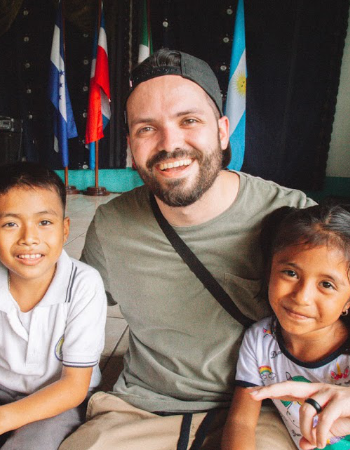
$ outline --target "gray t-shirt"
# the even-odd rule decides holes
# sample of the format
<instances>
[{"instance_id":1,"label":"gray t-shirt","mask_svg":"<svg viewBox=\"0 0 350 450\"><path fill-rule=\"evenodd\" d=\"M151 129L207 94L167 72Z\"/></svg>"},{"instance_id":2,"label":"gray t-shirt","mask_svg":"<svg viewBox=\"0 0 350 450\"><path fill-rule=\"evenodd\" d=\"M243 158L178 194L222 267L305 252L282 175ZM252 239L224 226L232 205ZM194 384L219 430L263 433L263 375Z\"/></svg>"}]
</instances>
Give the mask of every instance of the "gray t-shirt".
<instances>
[{"instance_id":1,"label":"gray t-shirt","mask_svg":"<svg viewBox=\"0 0 350 450\"><path fill-rule=\"evenodd\" d=\"M232 396L238 352L244 330L216 301L174 250L156 222L150 207L148 191L143 185L99 207L88 231L82 259L100 271L108 293L120 306L122 312L130 327L130 345L124 359L124 369L113 389L114 393L132 405L150 411L200 411L229 405ZM259 238L261 220L272 210L285 205L304 207L314 204L305 194L240 172L240 186L236 200L225 212L203 224L189 227L176 227L177 232L228 293L244 314L256 320L270 315L268 304L256 297L260 289L261 261Z\"/></svg>"}]
</instances>

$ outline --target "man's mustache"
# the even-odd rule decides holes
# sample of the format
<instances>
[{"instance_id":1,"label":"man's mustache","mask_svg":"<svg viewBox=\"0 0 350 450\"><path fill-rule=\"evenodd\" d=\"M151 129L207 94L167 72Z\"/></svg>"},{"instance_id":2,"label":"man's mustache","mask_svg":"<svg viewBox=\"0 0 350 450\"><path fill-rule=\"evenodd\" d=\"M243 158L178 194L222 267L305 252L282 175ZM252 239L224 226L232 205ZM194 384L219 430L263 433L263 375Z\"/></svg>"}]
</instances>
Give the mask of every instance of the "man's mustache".
<instances>
[{"instance_id":1,"label":"man's mustache","mask_svg":"<svg viewBox=\"0 0 350 450\"><path fill-rule=\"evenodd\" d=\"M190 150L181 149L177 149L172 152L168 152L164 150L162 150L155 155L147 161L146 166L149 170L156 165L166 161L170 159L187 158L192 159L196 159L200 161L202 160L202 153L199 151L194 149Z\"/></svg>"}]
</instances>

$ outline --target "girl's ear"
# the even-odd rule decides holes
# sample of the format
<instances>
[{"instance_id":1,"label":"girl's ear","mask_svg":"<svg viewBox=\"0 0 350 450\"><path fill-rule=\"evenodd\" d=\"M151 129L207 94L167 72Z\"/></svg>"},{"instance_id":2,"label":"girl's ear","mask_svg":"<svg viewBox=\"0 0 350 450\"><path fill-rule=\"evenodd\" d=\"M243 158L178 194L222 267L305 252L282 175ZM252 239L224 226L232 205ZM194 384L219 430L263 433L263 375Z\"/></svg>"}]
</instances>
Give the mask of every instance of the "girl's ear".
<instances>
[{"instance_id":1,"label":"girl's ear","mask_svg":"<svg viewBox=\"0 0 350 450\"><path fill-rule=\"evenodd\" d=\"M350 306L350 298L345 305L342 312L342 316L344 316L348 315Z\"/></svg>"}]
</instances>

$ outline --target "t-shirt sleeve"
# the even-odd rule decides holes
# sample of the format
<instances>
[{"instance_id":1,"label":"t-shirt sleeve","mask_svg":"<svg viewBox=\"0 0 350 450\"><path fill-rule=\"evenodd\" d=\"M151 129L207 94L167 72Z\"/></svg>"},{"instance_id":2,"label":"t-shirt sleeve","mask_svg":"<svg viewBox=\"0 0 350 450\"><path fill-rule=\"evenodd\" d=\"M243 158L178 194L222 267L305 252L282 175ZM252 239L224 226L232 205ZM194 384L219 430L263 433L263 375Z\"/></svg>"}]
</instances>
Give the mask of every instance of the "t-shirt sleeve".
<instances>
[{"instance_id":1,"label":"t-shirt sleeve","mask_svg":"<svg viewBox=\"0 0 350 450\"><path fill-rule=\"evenodd\" d=\"M254 326L247 330L244 336L242 344L240 348L236 374L235 385L244 387L257 386L263 385L262 381L259 374L259 370L257 356L257 339L256 326Z\"/></svg>"},{"instance_id":2,"label":"t-shirt sleeve","mask_svg":"<svg viewBox=\"0 0 350 450\"><path fill-rule=\"evenodd\" d=\"M305 196L305 200L301 202L303 204L299 207L304 208L305 208L317 205L317 202L316 202L312 199L309 197Z\"/></svg>"},{"instance_id":3,"label":"t-shirt sleeve","mask_svg":"<svg viewBox=\"0 0 350 450\"><path fill-rule=\"evenodd\" d=\"M74 367L91 367L97 365L99 361L100 355L104 347L105 330L107 303L105 292L102 280L97 271L91 268L83 269L77 268L72 285L72 292L67 319L62 348L63 365ZM84 266L80 262L80 267Z\"/></svg>"}]
</instances>

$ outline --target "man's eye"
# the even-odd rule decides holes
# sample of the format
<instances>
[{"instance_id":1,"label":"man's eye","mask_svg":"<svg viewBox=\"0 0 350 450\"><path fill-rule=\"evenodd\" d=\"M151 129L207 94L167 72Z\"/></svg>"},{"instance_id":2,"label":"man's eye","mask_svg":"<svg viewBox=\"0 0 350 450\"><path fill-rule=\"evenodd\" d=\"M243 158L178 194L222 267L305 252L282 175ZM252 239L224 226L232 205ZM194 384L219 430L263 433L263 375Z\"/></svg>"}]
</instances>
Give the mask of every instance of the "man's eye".
<instances>
[{"instance_id":1,"label":"man's eye","mask_svg":"<svg viewBox=\"0 0 350 450\"><path fill-rule=\"evenodd\" d=\"M185 119L183 122L183 123L188 125L189 124L193 124L198 122L196 119L192 118L187 118L189 119Z\"/></svg>"},{"instance_id":2,"label":"man's eye","mask_svg":"<svg viewBox=\"0 0 350 450\"><path fill-rule=\"evenodd\" d=\"M40 225L45 226L52 224L52 222L48 220L42 220L41 222L40 220Z\"/></svg>"},{"instance_id":3,"label":"man's eye","mask_svg":"<svg viewBox=\"0 0 350 450\"><path fill-rule=\"evenodd\" d=\"M137 133L138 134L143 134L149 132L153 130L153 128L149 126L145 126L147 127L144 127L138 130Z\"/></svg>"}]
</instances>

